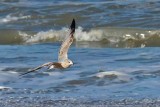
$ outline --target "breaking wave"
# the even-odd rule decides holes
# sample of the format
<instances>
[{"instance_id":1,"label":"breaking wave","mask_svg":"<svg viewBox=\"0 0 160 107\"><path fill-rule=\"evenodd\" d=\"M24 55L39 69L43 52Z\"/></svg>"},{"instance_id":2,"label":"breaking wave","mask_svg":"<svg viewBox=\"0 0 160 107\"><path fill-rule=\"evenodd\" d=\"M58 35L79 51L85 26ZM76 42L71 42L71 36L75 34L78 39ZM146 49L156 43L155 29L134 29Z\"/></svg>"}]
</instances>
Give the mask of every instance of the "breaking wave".
<instances>
[{"instance_id":1,"label":"breaking wave","mask_svg":"<svg viewBox=\"0 0 160 107\"><path fill-rule=\"evenodd\" d=\"M97 28L91 29L87 31L83 30L83 28L82 27L78 27L76 30L75 37L75 43L78 44L99 44L103 46L118 47L139 47L160 46L160 41L159 43L160 37L160 30L147 30L143 29L127 28L113 28L109 27ZM56 30L52 29L47 31L41 31L37 33L24 31L17 31L9 30L11 31L6 30L0 31L1 33L0 40L0 44L28 44L37 43L56 42L63 41L65 38L69 33L69 29L67 28L63 28L60 30Z\"/></svg>"}]
</instances>

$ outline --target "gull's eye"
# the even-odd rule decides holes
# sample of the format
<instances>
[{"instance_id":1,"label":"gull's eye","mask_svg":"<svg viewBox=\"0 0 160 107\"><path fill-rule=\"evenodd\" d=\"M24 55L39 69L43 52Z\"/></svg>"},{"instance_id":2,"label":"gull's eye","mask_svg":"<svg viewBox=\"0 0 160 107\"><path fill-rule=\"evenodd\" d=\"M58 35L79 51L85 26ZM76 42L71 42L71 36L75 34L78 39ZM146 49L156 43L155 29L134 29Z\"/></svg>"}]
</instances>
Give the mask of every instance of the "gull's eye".
<instances>
[{"instance_id":1,"label":"gull's eye","mask_svg":"<svg viewBox=\"0 0 160 107\"><path fill-rule=\"evenodd\" d=\"M70 64L73 62L69 61L69 65Z\"/></svg>"}]
</instances>

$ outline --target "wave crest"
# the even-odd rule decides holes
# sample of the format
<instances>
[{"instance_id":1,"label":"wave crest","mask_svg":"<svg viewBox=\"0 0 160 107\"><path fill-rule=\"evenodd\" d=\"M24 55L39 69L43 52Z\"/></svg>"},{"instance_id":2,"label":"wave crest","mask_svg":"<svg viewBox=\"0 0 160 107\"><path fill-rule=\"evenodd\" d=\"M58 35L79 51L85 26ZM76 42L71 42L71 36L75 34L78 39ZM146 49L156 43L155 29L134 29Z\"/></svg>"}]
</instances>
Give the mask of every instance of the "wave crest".
<instances>
[{"instance_id":1,"label":"wave crest","mask_svg":"<svg viewBox=\"0 0 160 107\"><path fill-rule=\"evenodd\" d=\"M160 31L158 30L153 30L155 31L141 29L127 28L110 28L108 27L91 29L87 31L84 31L82 27L78 27L76 30L75 37L75 43L78 44L86 44L89 46L93 46L93 44L97 44L102 46L119 47L136 47L155 46L160 46L159 39L160 41ZM63 28L60 30L56 30L52 29L47 31L41 31L37 33L34 34L32 33L22 31L18 31L18 33L12 32L13 35L8 36L8 31L3 32L4 36L3 35L0 41L0 43L2 39L2 43L6 43L14 41L15 44L16 42L24 44L48 42L54 42L63 41L69 33L69 29L67 28Z\"/></svg>"},{"instance_id":2,"label":"wave crest","mask_svg":"<svg viewBox=\"0 0 160 107\"><path fill-rule=\"evenodd\" d=\"M32 17L29 15L25 16L21 15L22 16L16 16L8 15L4 18L1 18L0 21L0 23L5 23L13 21L16 21L22 19L26 19Z\"/></svg>"}]
</instances>

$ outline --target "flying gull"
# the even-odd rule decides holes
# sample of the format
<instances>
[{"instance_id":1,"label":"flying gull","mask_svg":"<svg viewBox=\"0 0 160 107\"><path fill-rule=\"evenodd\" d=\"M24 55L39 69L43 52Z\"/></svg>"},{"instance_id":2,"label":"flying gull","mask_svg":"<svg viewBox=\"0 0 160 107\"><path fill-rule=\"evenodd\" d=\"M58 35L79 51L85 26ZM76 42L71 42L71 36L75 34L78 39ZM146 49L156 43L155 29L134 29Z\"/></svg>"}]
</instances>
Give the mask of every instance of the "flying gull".
<instances>
[{"instance_id":1,"label":"flying gull","mask_svg":"<svg viewBox=\"0 0 160 107\"><path fill-rule=\"evenodd\" d=\"M58 62L49 62L35 68L30 70L27 72L23 74L20 75L22 75L29 74L27 73L33 72L40 69L44 67L48 67L48 69L52 69L56 68L61 69L71 67L69 66L73 65L73 62L69 59L68 58L68 52L69 48L73 41L74 37L73 34L74 36L75 30L75 21L73 18L73 20L70 27L70 33L68 37L63 41L59 51L58 60Z\"/></svg>"}]
</instances>

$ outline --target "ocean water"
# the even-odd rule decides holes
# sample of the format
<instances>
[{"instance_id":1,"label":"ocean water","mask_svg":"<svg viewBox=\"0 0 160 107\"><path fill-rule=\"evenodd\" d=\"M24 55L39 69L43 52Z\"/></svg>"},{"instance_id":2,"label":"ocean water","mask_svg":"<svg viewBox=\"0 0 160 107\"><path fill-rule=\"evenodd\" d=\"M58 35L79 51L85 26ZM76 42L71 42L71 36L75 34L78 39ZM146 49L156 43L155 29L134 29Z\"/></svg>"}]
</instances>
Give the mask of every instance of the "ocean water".
<instances>
[{"instance_id":1,"label":"ocean water","mask_svg":"<svg viewBox=\"0 0 160 107\"><path fill-rule=\"evenodd\" d=\"M46 0L1 0L0 3L0 106L5 107L26 107L63 106L72 107L79 106L86 107L84 106L101 107L108 106L113 107L118 106L139 106L160 106L160 65L160 32L159 28L160 24L160 0L111 0L79 0L75 1L71 0L66 1ZM69 50L69 58L73 61L74 65L69 68L61 70L57 69L51 70L43 69L23 76L19 76L27 71L44 63L52 61L57 61L58 53L61 43L68 34L70 23L74 17L76 21L75 39Z\"/></svg>"}]
</instances>

